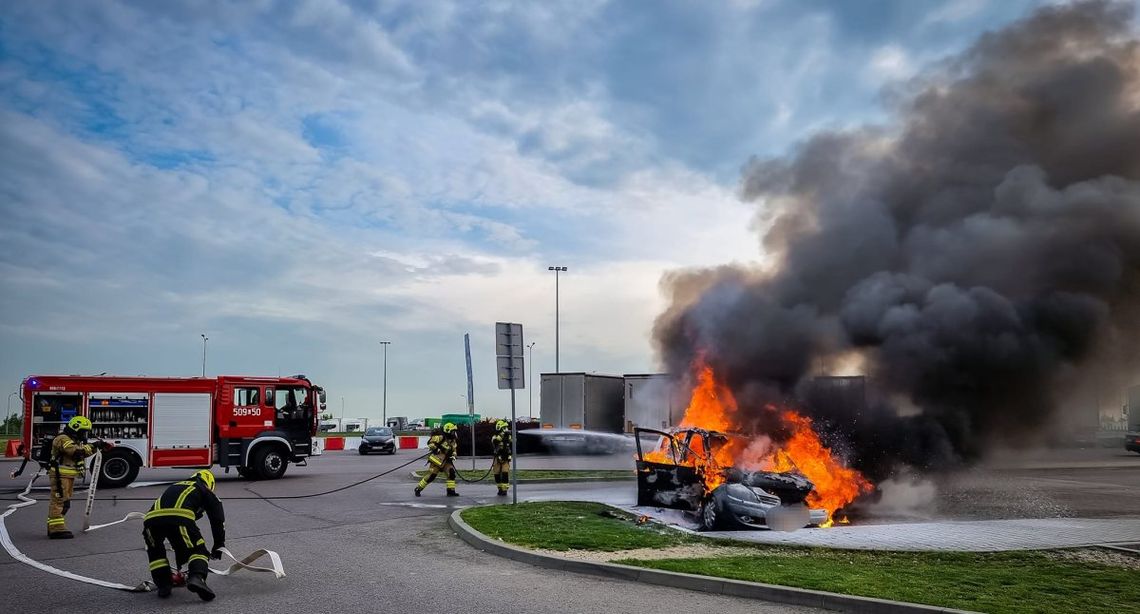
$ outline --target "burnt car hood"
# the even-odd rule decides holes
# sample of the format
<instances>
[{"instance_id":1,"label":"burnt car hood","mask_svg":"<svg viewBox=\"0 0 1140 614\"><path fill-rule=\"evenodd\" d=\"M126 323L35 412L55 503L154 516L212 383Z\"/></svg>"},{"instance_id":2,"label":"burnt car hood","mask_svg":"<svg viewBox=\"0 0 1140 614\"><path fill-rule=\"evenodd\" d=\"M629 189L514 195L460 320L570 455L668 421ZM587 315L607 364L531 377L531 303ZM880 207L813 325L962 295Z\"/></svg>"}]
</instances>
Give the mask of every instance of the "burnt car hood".
<instances>
[{"instance_id":1,"label":"burnt car hood","mask_svg":"<svg viewBox=\"0 0 1140 614\"><path fill-rule=\"evenodd\" d=\"M812 482L800 474L791 472L746 471L735 468L730 468L724 472L726 481L730 483L740 483L748 486L760 488L779 497L784 504L802 502L814 488Z\"/></svg>"}]
</instances>

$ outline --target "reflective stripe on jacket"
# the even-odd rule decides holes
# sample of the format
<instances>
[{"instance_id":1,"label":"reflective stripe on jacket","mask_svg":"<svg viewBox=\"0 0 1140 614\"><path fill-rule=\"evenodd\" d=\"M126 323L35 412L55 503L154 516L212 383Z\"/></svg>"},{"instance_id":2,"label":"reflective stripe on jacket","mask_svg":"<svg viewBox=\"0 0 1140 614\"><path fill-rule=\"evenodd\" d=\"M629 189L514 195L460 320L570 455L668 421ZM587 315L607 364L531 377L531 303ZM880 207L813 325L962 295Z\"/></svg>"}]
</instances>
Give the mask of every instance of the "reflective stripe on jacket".
<instances>
[{"instance_id":1,"label":"reflective stripe on jacket","mask_svg":"<svg viewBox=\"0 0 1140 614\"><path fill-rule=\"evenodd\" d=\"M492 452L495 457L501 460L508 460L511 458L512 446L510 433L495 434L492 438Z\"/></svg>"},{"instance_id":2,"label":"reflective stripe on jacket","mask_svg":"<svg viewBox=\"0 0 1140 614\"><path fill-rule=\"evenodd\" d=\"M52 461L57 464L60 475L64 477L76 477L84 475L86 470L84 460L94 453L94 447L89 444L80 444L66 434L62 433L52 441Z\"/></svg>"},{"instance_id":3,"label":"reflective stripe on jacket","mask_svg":"<svg viewBox=\"0 0 1140 614\"><path fill-rule=\"evenodd\" d=\"M434 458L438 461L436 464L453 461L457 454L457 449L458 445L456 440L447 438L442 435L433 435L429 440L427 445L431 455L429 462Z\"/></svg>"},{"instance_id":4,"label":"reflective stripe on jacket","mask_svg":"<svg viewBox=\"0 0 1140 614\"><path fill-rule=\"evenodd\" d=\"M218 548L225 544L224 509L218 497L199 480L189 480L176 483L168 487L155 501L150 510L145 515L145 520L174 517L195 521L205 513L209 519L213 536L213 547Z\"/></svg>"}]
</instances>

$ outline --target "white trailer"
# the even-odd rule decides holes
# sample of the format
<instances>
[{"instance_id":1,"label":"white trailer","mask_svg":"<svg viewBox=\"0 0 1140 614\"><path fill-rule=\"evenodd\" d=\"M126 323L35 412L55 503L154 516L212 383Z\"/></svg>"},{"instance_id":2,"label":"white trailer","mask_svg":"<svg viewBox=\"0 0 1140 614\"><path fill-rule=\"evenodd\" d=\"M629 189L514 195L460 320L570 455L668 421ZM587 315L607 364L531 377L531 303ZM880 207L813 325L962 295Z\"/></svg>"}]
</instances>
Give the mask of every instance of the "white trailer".
<instances>
[{"instance_id":1,"label":"white trailer","mask_svg":"<svg viewBox=\"0 0 1140 614\"><path fill-rule=\"evenodd\" d=\"M623 377L580 373L545 373L540 375L540 417L543 428L587 430L611 433L622 432L623 408Z\"/></svg>"},{"instance_id":2,"label":"white trailer","mask_svg":"<svg viewBox=\"0 0 1140 614\"><path fill-rule=\"evenodd\" d=\"M346 418L343 422L343 432L362 432L366 430L368 425L368 418Z\"/></svg>"},{"instance_id":3,"label":"white trailer","mask_svg":"<svg viewBox=\"0 0 1140 614\"><path fill-rule=\"evenodd\" d=\"M624 379L624 431L631 434L636 427L665 430L680 423L686 408L684 399L677 389L677 384L668 374L658 373L656 374L625 374Z\"/></svg>"}]
</instances>

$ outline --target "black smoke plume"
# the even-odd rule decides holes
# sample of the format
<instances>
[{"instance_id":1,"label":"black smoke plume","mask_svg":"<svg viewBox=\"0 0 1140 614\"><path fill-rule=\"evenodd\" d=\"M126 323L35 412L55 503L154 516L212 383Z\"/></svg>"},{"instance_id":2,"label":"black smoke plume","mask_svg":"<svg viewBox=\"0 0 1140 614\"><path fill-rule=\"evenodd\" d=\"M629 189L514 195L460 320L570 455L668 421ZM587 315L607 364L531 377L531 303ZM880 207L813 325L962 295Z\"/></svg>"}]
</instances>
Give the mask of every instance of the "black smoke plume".
<instances>
[{"instance_id":1,"label":"black smoke plume","mask_svg":"<svg viewBox=\"0 0 1140 614\"><path fill-rule=\"evenodd\" d=\"M1040 9L1006 28L983 35L966 51L938 64L890 95L893 120L888 125L817 134L781 158L749 161L742 178L743 200L757 203L764 250L772 265L760 270L735 265L669 274L662 283L673 304L656 322L655 340L665 368L674 373L687 373L700 355L736 395L742 406L761 407L764 402L800 397L810 377L852 356L860 360L882 401L859 417L831 415L826 407L808 407L819 422L833 425L856 466L879 477L899 462L929 469L976 458L993 443L1023 443L1064 413L1073 398L1137 373L1140 333L1140 53L1130 4L1088 2Z\"/></svg>"}]
</instances>

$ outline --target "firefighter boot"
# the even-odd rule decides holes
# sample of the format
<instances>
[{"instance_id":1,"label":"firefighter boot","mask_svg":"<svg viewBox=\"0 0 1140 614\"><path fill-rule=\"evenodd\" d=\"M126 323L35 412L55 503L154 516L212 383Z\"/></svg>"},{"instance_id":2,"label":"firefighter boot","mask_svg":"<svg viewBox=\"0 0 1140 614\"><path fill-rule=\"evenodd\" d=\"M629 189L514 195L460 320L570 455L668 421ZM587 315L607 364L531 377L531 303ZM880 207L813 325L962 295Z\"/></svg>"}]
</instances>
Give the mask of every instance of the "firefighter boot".
<instances>
[{"instance_id":1,"label":"firefighter boot","mask_svg":"<svg viewBox=\"0 0 1140 614\"><path fill-rule=\"evenodd\" d=\"M157 596L164 599L170 597L173 588L169 585L161 585L157 587Z\"/></svg>"},{"instance_id":2,"label":"firefighter boot","mask_svg":"<svg viewBox=\"0 0 1140 614\"><path fill-rule=\"evenodd\" d=\"M207 586L205 576L199 573L191 573L186 583L187 589L196 594L204 601L212 601L215 597L215 593Z\"/></svg>"},{"instance_id":3,"label":"firefighter boot","mask_svg":"<svg viewBox=\"0 0 1140 614\"><path fill-rule=\"evenodd\" d=\"M414 494L417 498L421 496L422 488L418 486L414 488Z\"/></svg>"},{"instance_id":4,"label":"firefighter boot","mask_svg":"<svg viewBox=\"0 0 1140 614\"><path fill-rule=\"evenodd\" d=\"M68 530L63 530L61 531L49 532L48 535L50 539L71 539L75 536Z\"/></svg>"},{"instance_id":5,"label":"firefighter boot","mask_svg":"<svg viewBox=\"0 0 1140 614\"><path fill-rule=\"evenodd\" d=\"M505 490L499 489L496 494L500 497L505 497L509 493Z\"/></svg>"},{"instance_id":6,"label":"firefighter boot","mask_svg":"<svg viewBox=\"0 0 1140 614\"><path fill-rule=\"evenodd\" d=\"M449 489L447 489L446 494L447 496L452 497L458 497L459 493L453 488Z\"/></svg>"}]
</instances>

